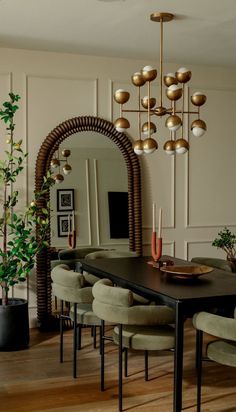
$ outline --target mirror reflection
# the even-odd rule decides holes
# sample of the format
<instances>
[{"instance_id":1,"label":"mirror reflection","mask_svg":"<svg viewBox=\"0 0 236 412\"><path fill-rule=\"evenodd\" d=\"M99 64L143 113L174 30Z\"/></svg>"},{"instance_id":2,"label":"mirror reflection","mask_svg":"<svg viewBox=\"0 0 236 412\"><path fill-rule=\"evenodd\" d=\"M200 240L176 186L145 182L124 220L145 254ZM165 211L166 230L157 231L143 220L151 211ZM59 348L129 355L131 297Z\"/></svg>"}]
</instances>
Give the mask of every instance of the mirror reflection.
<instances>
[{"instance_id":1,"label":"mirror reflection","mask_svg":"<svg viewBox=\"0 0 236 412\"><path fill-rule=\"evenodd\" d=\"M75 133L67 138L60 146L58 152L55 152L55 157L62 159L66 149L70 151L70 156L66 159L72 169L70 173L64 174L65 160L60 161L61 165L53 169L54 176L60 174L65 178L59 184L55 184L50 193L51 203L51 246L60 249L71 247L100 247L129 250L128 229L128 199L127 168L123 157L116 145L105 136L99 133L91 131Z\"/></svg>"}]
</instances>

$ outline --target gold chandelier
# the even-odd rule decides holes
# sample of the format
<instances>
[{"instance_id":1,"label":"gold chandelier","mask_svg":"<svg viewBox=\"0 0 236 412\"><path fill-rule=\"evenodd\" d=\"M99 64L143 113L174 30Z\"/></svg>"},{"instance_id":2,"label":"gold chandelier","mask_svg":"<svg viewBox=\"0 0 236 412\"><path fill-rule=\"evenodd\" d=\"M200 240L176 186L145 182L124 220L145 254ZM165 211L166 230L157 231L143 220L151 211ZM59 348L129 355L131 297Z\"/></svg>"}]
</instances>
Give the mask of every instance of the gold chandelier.
<instances>
[{"instance_id":1,"label":"gold chandelier","mask_svg":"<svg viewBox=\"0 0 236 412\"><path fill-rule=\"evenodd\" d=\"M164 13L156 12L150 15L151 20L160 23L160 73L159 77L160 87L160 96L158 104L156 98L151 97L151 82L157 78L157 70L150 66L145 66L141 71L134 73L131 78L133 85L138 88L138 109L124 109L123 106L129 99L130 93L122 89L117 90L114 95L115 101L120 104L120 117L115 121L114 125L117 131L123 132L130 127L130 123L123 115L123 113L136 112L138 115L138 128L139 138L134 142L133 147L134 151L137 155L153 153L158 147L157 141L152 136L157 130L156 126L151 119L152 116L162 117L167 115L165 126L170 130L170 138L165 142L163 147L166 153L170 155L177 153L181 154L189 151L189 143L184 137L184 130L188 130L184 124L187 115L196 113L197 117L191 124L191 130L194 136L199 137L205 133L206 129L206 124L200 117L200 107L206 102L206 97L202 92L196 91L191 97L191 102L198 109L185 111L185 85L191 78L191 72L186 68L182 67L174 73L169 73L163 76L163 23L170 21L175 17L170 13ZM170 100L169 107L163 106L163 90L164 84L166 87L166 97ZM141 87L147 84L147 96L141 98ZM142 124L141 119L142 114L147 114L147 121ZM182 128L181 137L177 137L177 131ZM177 107L176 101L180 100L181 104ZM142 132L146 138L142 140Z\"/></svg>"},{"instance_id":2,"label":"gold chandelier","mask_svg":"<svg viewBox=\"0 0 236 412\"><path fill-rule=\"evenodd\" d=\"M50 165L52 169L54 169L59 168L58 173L53 176L54 179L57 184L62 182L63 180L64 182L64 177L60 172L61 162L65 162L65 163L62 169L65 176L71 173L72 169L72 168L68 163L68 157L70 156L71 152L69 149L64 149L61 151L61 155L65 158L60 160L59 147L57 149L57 154L56 156L52 158Z\"/></svg>"}]
</instances>

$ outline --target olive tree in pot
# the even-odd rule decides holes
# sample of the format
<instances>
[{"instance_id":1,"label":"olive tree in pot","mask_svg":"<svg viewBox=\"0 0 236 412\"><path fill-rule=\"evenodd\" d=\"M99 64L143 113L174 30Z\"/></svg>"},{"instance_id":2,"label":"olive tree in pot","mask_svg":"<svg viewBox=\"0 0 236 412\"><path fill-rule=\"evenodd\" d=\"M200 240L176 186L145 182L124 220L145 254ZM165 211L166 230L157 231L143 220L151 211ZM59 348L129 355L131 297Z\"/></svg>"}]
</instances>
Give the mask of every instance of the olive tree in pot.
<instances>
[{"instance_id":1,"label":"olive tree in pot","mask_svg":"<svg viewBox=\"0 0 236 412\"><path fill-rule=\"evenodd\" d=\"M25 281L34 267L36 255L43 248L48 246L46 240L49 223L48 217L49 209L49 204L45 204L44 207L39 210L37 202L54 182L49 171L44 180L41 190L35 193L29 206L25 207L23 212L16 212L16 206L18 203L18 191L13 189L17 178L24 168L24 164L28 154L21 149L22 141L15 141L14 136L14 131L15 127L14 118L15 114L18 109L17 103L21 97L13 93L9 93L9 101L4 102L3 106L0 110L0 118L6 124L8 150L5 150L5 156L3 160L0 160L0 174L1 196L2 209L0 219L0 235L2 239L0 250L0 282L2 290L2 299L0 299L0 351L18 350L27 347L29 343L29 326L28 303L25 299L15 298L9 298L9 290L15 285ZM36 239L35 230L36 224L38 228Z\"/></svg>"},{"instance_id":2,"label":"olive tree in pot","mask_svg":"<svg viewBox=\"0 0 236 412\"><path fill-rule=\"evenodd\" d=\"M213 240L212 245L218 248L223 250L226 254L226 256L227 260L231 262L233 266L233 271L236 272L236 235L230 231L226 226L223 230L218 233L218 237Z\"/></svg>"}]
</instances>

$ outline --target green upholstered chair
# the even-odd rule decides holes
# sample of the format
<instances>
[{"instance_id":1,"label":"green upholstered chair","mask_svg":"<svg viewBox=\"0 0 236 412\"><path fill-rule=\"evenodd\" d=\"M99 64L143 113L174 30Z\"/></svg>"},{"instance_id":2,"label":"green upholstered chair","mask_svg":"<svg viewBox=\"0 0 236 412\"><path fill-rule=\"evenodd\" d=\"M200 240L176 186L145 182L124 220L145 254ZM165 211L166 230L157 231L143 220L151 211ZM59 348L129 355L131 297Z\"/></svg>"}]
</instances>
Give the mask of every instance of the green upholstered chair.
<instances>
[{"instance_id":1,"label":"green upholstered chair","mask_svg":"<svg viewBox=\"0 0 236 412\"><path fill-rule=\"evenodd\" d=\"M76 377L77 371L77 348L80 348L81 330L81 326L101 327L101 321L98 317L94 315L92 308L93 295L92 294L92 287L86 281L83 274L72 271L68 265L62 264L54 267L51 272L52 284L52 291L54 296L61 300L60 323L60 361L63 362L63 324L66 319L71 319L73 322L73 376ZM64 315L64 302L69 303L68 313ZM79 345L77 344L79 339Z\"/></svg>"},{"instance_id":2,"label":"green upholstered chair","mask_svg":"<svg viewBox=\"0 0 236 412\"><path fill-rule=\"evenodd\" d=\"M104 250L102 251L97 251L89 254L85 256L85 260L90 260L106 258L120 258L133 257L137 257L137 253L132 251L112 250ZM83 273L86 280L91 284L93 284L99 280L99 278L85 271ZM133 294L135 302L139 303L140 304L150 304L151 302L147 299L137 294Z\"/></svg>"},{"instance_id":3,"label":"green upholstered chair","mask_svg":"<svg viewBox=\"0 0 236 412\"><path fill-rule=\"evenodd\" d=\"M175 315L173 310L166 306L144 305L135 305L133 294L130 290L118 287L114 287L111 281L107 279L100 279L93 287L94 300L92 305L94 313L102 320L101 377L101 390L104 390L104 321L117 324L114 329L113 336L113 340L119 347L119 411L122 411L122 356L123 348L142 350L147 354L149 350L167 350L174 348L175 339L174 328L170 324L174 323ZM146 372L146 379L148 379L147 372L147 356L145 356Z\"/></svg>"},{"instance_id":4,"label":"green upholstered chair","mask_svg":"<svg viewBox=\"0 0 236 412\"><path fill-rule=\"evenodd\" d=\"M220 364L236 367L236 318L228 318L206 312L199 312L193 316L193 324L197 331L197 412L201 412L201 392L202 370L202 350L203 332L212 335L218 339L207 344L206 353L207 358Z\"/></svg>"},{"instance_id":5,"label":"green upholstered chair","mask_svg":"<svg viewBox=\"0 0 236 412\"><path fill-rule=\"evenodd\" d=\"M230 272L233 272L233 266L232 262L223 259L206 257L195 257L190 261L204 265L206 265L212 267Z\"/></svg>"},{"instance_id":6,"label":"green upholstered chair","mask_svg":"<svg viewBox=\"0 0 236 412\"><path fill-rule=\"evenodd\" d=\"M82 248L68 249L67 249L59 251L58 256L59 256L59 260L77 260L85 258L86 255L93 252L105 250L101 248L89 247L85 247L87 248L80 247Z\"/></svg>"}]
</instances>

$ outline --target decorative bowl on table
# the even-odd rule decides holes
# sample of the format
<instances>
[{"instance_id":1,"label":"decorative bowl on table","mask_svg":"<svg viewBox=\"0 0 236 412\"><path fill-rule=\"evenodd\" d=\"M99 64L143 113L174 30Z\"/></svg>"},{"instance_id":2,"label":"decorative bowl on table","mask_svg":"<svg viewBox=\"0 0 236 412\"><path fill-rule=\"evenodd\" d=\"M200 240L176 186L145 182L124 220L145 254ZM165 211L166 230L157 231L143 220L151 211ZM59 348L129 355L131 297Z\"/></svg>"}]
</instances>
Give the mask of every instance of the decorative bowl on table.
<instances>
[{"instance_id":1,"label":"decorative bowl on table","mask_svg":"<svg viewBox=\"0 0 236 412\"><path fill-rule=\"evenodd\" d=\"M196 266L190 265L186 266L176 265L172 265L170 266L164 266L160 268L160 270L177 279L191 279L198 278L198 277L209 273L213 271L213 268L205 265L200 265Z\"/></svg>"}]
</instances>

